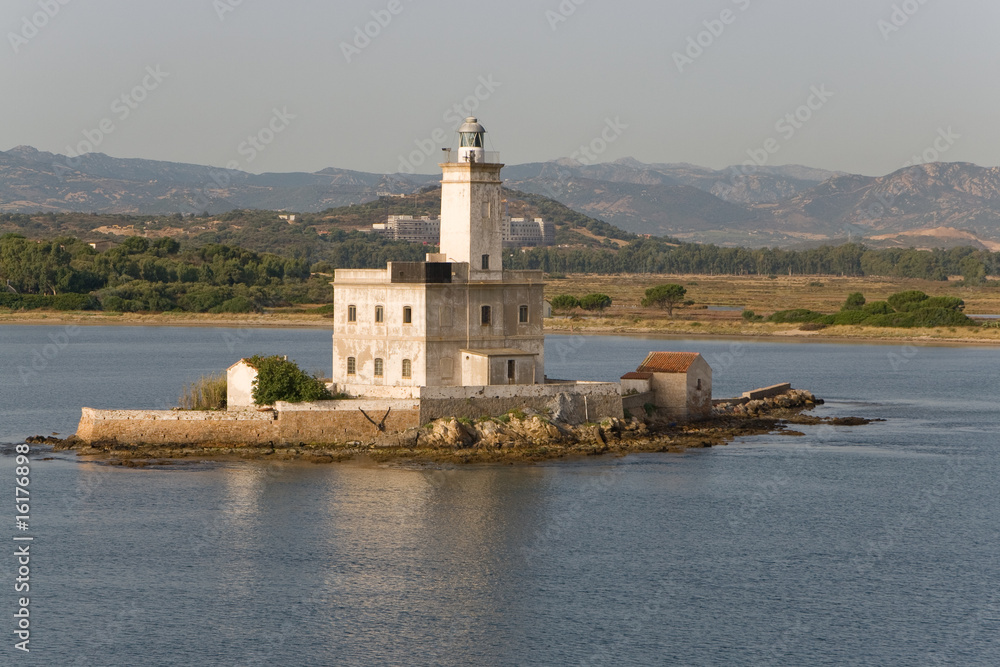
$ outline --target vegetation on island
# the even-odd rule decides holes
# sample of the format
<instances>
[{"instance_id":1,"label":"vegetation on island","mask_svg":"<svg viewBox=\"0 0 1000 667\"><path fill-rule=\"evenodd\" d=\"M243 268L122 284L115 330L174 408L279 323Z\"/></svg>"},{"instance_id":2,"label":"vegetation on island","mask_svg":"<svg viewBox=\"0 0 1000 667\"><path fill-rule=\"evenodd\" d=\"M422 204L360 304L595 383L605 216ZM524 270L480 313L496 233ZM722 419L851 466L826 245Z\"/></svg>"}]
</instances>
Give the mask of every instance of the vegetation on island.
<instances>
[{"instance_id":1,"label":"vegetation on island","mask_svg":"<svg viewBox=\"0 0 1000 667\"><path fill-rule=\"evenodd\" d=\"M195 382L185 386L179 400L179 408L187 410L225 410L227 403L227 378L225 372L216 374L203 376Z\"/></svg>"},{"instance_id":2,"label":"vegetation on island","mask_svg":"<svg viewBox=\"0 0 1000 667\"><path fill-rule=\"evenodd\" d=\"M253 400L256 405L272 405L278 401L283 401L295 403L334 399L334 397L320 378L306 373L294 362L282 356L266 356L257 355L246 359L257 371L257 377L253 383Z\"/></svg>"},{"instance_id":3,"label":"vegetation on island","mask_svg":"<svg viewBox=\"0 0 1000 667\"><path fill-rule=\"evenodd\" d=\"M814 329L834 325L858 325L876 327L898 327L902 328L925 327L937 327L978 326L976 322L963 313L964 301L958 297L944 296L931 297L919 290L910 290L894 294L884 301L867 302L863 294L858 292L849 295L839 313L827 314L807 309L794 309L775 312L767 318L767 322L782 323L800 323ZM743 318L749 321L758 321L762 319L751 311L744 311Z\"/></svg>"}]
</instances>

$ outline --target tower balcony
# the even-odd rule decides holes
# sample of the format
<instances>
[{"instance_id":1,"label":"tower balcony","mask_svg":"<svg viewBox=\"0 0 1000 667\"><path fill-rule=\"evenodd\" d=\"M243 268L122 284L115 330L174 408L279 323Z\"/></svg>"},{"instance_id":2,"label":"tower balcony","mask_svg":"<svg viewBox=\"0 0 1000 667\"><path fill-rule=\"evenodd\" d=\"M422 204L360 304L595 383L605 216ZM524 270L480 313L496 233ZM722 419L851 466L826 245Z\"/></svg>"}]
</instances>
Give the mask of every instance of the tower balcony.
<instances>
[{"instance_id":1,"label":"tower balcony","mask_svg":"<svg viewBox=\"0 0 1000 667\"><path fill-rule=\"evenodd\" d=\"M496 151L481 151L482 159L476 159L475 163L492 164L501 164L500 152ZM444 159L444 163L454 163L458 162L459 154L459 150L449 148L447 149L442 149ZM462 160L463 163L468 160Z\"/></svg>"}]
</instances>

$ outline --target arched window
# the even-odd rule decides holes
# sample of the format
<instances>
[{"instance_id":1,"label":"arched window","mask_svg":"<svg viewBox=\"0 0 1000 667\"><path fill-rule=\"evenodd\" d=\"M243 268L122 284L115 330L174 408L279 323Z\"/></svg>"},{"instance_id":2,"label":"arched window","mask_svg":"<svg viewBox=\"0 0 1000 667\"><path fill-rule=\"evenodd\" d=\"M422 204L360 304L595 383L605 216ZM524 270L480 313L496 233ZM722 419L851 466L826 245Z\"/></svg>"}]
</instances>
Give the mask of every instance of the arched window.
<instances>
[{"instance_id":1,"label":"arched window","mask_svg":"<svg viewBox=\"0 0 1000 667\"><path fill-rule=\"evenodd\" d=\"M375 307L375 322L380 323L384 322L384 307L380 305Z\"/></svg>"},{"instance_id":2,"label":"arched window","mask_svg":"<svg viewBox=\"0 0 1000 667\"><path fill-rule=\"evenodd\" d=\"M384 361L380 358L376 358L374 361L374 377L384 377Z\"/></svg>"},{"instance_id":3,"label":"arched window","mask_svg":"<svg viewBox=\"0 0 1000 667\"><path fill-rule=\"evenodd\" d=\"M357 307L354 305L349 305L347 311L347 321L353 323L357 321Z\"/></svg>"},{"instance_id":4,"label":"arched window","mask_svg":"<svg viewBox=\"0 0 1000 667\"><path fill-rule=\"evenodd\" d=\"M405 306L403 309L403 324L412 324L412 308L409 306Z\"/></svg>"},{"instance_id":5,"label":"arched window","mask_svg":"<svg viewBox=\"0 0 1000 667\"><path fill-rule=\"evenodd\" d=\"M410 379L412 376L412 365L411 360L405 358L402 362L402 378L406 379Z\"/></svg>"},{"instance_id":6,"label":"arched window","mask_svg":"<svg viewBox=\"0 0 1000 667\"><path fill-rule=\"evenodd\" d=\"M356 375L356 357L347 357L347 375Z\"/></svg>"}]
</instances>

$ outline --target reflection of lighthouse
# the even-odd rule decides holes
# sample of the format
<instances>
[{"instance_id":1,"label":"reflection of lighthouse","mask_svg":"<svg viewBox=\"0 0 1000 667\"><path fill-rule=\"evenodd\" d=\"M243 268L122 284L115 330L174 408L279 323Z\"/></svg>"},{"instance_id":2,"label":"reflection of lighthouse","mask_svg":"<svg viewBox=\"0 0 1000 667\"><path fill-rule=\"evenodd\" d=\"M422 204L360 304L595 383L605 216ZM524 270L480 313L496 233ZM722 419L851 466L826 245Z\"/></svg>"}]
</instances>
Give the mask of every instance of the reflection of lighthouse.
<instances>
[{"instance_id":1,"label":"reflection of lighthouse","mask_svg":"<svg viewBox=\"0 0 1000 667\"><path fill-rule=\"evenodd\" d=\"M450 262L469 263L471 281L502 281L501 187L500 172L503 166L497 162L494 154L487 154L483 149L486 130L474 117L469 117L459 129L460 139L457 162L442 163L442 193L440 250Z\"/></svg>"}]
</instances>

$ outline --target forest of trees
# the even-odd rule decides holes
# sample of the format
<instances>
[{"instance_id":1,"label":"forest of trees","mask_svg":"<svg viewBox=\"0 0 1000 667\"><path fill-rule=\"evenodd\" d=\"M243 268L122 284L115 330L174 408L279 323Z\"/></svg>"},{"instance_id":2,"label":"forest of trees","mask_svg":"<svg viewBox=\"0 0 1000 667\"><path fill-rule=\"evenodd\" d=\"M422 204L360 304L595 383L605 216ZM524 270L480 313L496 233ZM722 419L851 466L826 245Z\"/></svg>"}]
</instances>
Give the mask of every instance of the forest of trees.
<instances>
[{"instance_id":1,"label":"forest of trees","mask_svg":"<svg viewBox=\"0 0 1000 667\"><path fill-rule=\"evenodd\" d=\"M111 249L99 253L78 238L68 236L47 240L33 240L11 232L0 237L0 307L15 308L99 309L121 311L247 312L296 303L327 303L333 295L328 283L335 268L383 268L387 261L420 261L433 247L389 241L361 232L334 231L321 237L307 229L289 235L284 221L271 235L266 224L214 231L180 242L168 237L152 241L138 236L128 237ZM760 275L820 275L879 276L943 280L960 274L970 285L1000 274L1000 254L968 247L934 251L893 249L875 250L856 243L802 250L728 248L655 239L637 239L622 248L542 248L508 251L503 262L507 269L541 269L550 273Z\"/></svg>"}]
</instances>

